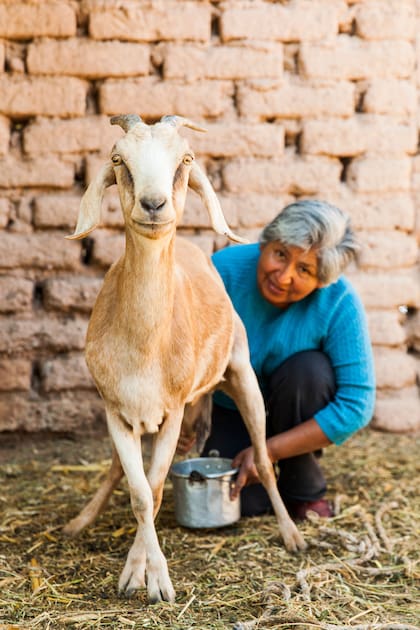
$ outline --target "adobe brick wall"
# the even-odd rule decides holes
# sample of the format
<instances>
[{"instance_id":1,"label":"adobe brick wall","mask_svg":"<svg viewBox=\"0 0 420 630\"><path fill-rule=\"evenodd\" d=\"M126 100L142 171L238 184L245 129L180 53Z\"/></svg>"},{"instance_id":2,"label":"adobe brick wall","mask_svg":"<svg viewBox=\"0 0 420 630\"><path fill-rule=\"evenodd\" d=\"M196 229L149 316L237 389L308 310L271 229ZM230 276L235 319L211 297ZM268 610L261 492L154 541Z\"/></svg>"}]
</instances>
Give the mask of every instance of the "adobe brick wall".
<instances>
[{"instance_id":1,"label":"adobe brick wall","mask_svg":"<svg viewBox=\"0 0 420 630\"><path fill-rule=\"evenodd\" d=\"M137 111L149 123L168 113L189 116L209 129L207 136L185 131L218 193L228 221L235 230L252 239L286 203L298 198L315 197L328 200L349 211L363 247L360 259L348 272L366 305L377 367L378 397L373 426L394 431L419 428L420 286L417 257L420 234L420 156L416 156L419 137L420 41L420 4L412 0L83 0L0 0L0 430L86 430L101 421L104 411L82 357L88 317L105 271L123 249L122 220L115 190L108 191L103 210L103 227L81 242L64 241L75 225L81 195L122 130L108 125L110 115ZM210 230L207 215L195 196L189 196L181 230L209 253L226 244Z\"/></svg>"}]
</instances>

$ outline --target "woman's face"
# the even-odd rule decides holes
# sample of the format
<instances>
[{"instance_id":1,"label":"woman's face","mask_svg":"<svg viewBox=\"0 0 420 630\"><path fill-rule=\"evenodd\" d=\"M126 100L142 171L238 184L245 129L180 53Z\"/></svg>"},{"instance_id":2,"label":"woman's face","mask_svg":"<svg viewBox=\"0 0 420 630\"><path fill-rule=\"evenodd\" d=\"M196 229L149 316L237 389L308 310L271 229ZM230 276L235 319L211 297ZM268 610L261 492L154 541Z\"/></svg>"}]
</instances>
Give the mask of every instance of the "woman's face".
<instances>
[{"instance_id":1,"label":"woman's face","mask_svg":"<svg viewBox=\"0 0 420 630\"><path fill-rule=\"evenodd\" d=\"M262 295L268 302L277 307L283 309L287 308L291 303L300 301L318 288L324 286L317 278L318 264L316 250L312 249L306 251L296 246L287 246L278 241L274 241L260 246L261 252L257 269L257 284Z\"/></svg>"}]
</instances>

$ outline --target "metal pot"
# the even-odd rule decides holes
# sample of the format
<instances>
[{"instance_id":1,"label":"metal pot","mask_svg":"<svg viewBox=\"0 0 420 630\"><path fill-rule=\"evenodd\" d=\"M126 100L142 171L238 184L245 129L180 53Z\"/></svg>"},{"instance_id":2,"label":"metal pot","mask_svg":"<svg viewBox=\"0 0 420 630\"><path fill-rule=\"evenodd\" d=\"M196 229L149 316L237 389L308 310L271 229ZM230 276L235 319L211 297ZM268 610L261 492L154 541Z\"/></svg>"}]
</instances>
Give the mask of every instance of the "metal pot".
<instances>
[{"instance_id":1,"label":"metal pot","mask_svg":"<svg viewBox=\"0 0 420 630\"><path fill-rule=\"evenodd\" d=\"M177 520L180 525L191 528L213 528L226 526L240 520L240 497L232 501L229 496L231 487L238 469L232 468L232 460L218 457L204 457L191 459L173 464L170 471L170 477L172 481L174 490L175 514Z\"/></svg>"}]
</instances>

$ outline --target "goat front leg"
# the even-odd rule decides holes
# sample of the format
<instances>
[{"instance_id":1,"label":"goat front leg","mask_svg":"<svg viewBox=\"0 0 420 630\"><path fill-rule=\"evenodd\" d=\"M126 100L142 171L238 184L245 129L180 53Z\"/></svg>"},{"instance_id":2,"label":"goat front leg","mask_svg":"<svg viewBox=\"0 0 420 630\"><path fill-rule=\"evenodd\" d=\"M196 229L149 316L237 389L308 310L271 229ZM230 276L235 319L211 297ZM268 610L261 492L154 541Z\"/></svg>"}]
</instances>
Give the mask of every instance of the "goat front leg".
<instances>
[{"instance_id":1,"label":"goat front leg","mask_svg":"<svg viewBox=\"0 0 420 630\"><path fill-rule=\"evenodd\" d=\"M93 497L77 516L70 521L62 530L66 535L75 536L81 532L86 527L92 524L107 504L112 493L120 481L124 473L120 461L118 454L113 446L112 462L106 477L103 481Z\"/></svg>"},{"instance_id":2,"label":"goat front leg","mask_svg":"<svg viewBox=\"0 0 420 630\"><path fill-rule=\"evenodd\" d=\"M287 512L278 490L272 464L268 456L266 445L266 420L264 402L256 376L249 361L249 353L245 330L240 319L235 317L235 338L230 361L225 376L226 380L221 386L226 393L232 397L246 425L253 446L255 463L260 479L270 498L273 508L285 546L290 551L295 551L306 548L306 544L301 534Z\"/></svg>"},{"instance_id":3,"label":"goat front leg","mask_svg":"<svg viewBox=\"0 0 420 630\"><path fill-rule=\"evenodd\" d=\"M119 580L119 592L131 596L138 588L145 586L146 577L149 602L154 603L162 600L172 602L175 598L175 592L169 576L166 560L160 548L154 525L152 492L144 471L140 437L136 437L132 429L125 424L117 415L107 410L107 417L109 430L117 451L129 485L131 504L137 523L137 532Z\"/></svg>"}]
</instances>

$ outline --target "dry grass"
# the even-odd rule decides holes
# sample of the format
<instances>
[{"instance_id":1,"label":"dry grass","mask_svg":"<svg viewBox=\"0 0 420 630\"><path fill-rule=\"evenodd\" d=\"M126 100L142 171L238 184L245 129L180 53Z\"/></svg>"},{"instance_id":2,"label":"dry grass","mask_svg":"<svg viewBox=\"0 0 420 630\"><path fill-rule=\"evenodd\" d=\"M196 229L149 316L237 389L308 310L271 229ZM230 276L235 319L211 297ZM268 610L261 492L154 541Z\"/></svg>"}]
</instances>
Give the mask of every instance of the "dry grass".
<instances>
[{"instance_id":1,"label":"dry grass","mask_svg":"<svg viewBox=\"0 0 420 630\"><path fill-rule=\"evenodd\" d=\"M75 514L95 488L108 462L109 448L107 439L87 439L83 443L57 437L42 442L29 439L7 440L0 449L1 475L0 498L0 629L66 629L111 628L120 630L141 628L217 630L232 628L239 630L260 629L404 629L415 629L419 611L416 586L419 545L415 530L418 525L418 441L412 436L397 436L364 431L342 447L327 449L323 462L338 513L331 521L313 520L300 526L309 544L309 551L290 556L279 542L274 517L243 519L233 527L217 530L190 531L177 526L173 516L171 488L168 484L157 528L177 593L176 604L147 605L144 591L131 600L117 598L117 580L135 530L125 484L115 494L106 513L76 540L67 540L60 529Z\"/></svg>"}]
</instances>

